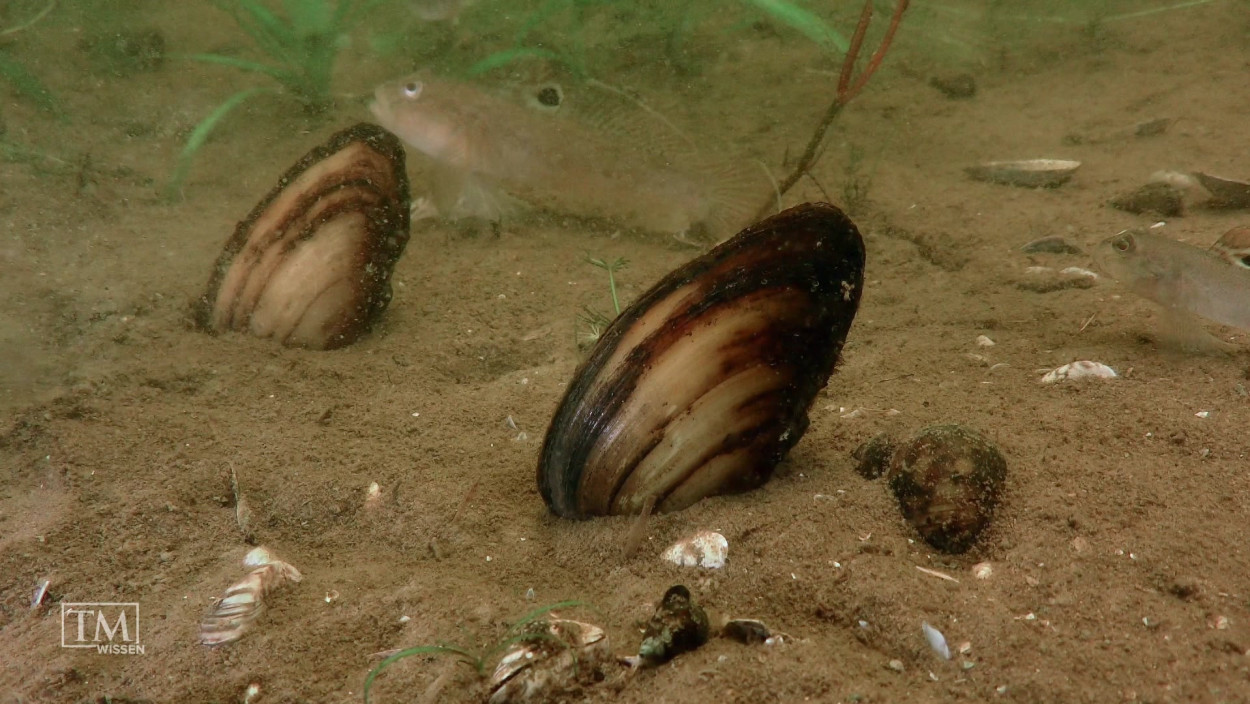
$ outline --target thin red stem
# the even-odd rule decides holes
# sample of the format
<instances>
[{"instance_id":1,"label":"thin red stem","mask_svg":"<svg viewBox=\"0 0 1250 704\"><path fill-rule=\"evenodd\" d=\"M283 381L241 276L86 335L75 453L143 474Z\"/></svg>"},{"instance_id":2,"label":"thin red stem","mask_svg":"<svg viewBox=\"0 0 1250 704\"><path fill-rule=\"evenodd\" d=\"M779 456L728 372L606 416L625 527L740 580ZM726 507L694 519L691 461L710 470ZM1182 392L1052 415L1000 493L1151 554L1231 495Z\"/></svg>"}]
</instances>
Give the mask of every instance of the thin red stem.
<instances>
[{"instance_id":1,"label":"thin red stem","mask_svg":"<svg viewBox=\"0 0 1250 704\"><path fill-rule=\"evenodd\" d=\"M870 59L864 71L852 82L854 68L872 17L872 0L866 0L859 23L853 36L844 59L835 97L826 110L821 120L791 173L777 187L775 192L756 214L757 219L765 217L772 210L774 205L813 165L828 129L844 106L862 90L870 78L879 68L892 42L910 0L898 0L888 28L879 46Z\"/></svg>"},{"instance_id":2,"label":"thin red stem","mask_svg":"<svg viewBox=\"0 0 1250 704\"><path fill-rule=\"evenodd\" d=\"M865 4L859 21L844 58L836 93L839 97L843 95L850 83L867 30L871 22L873 12L872 1L868 0Z\"/></svg>"},{"instance_id":3,"label":"thin red stem","mask_svg":"<svg viewBox=\"0 0 1250 704\"><path fill-rule=\"evenodd\" d=\"M874 53L865 69L855 81L853 85L842 95L842 101L845 103L857 95L880 66L897 30L903 15L909 4L909 0L898 0L897 4L889 25L880 45Z\"/></svg>"}]
</instances>

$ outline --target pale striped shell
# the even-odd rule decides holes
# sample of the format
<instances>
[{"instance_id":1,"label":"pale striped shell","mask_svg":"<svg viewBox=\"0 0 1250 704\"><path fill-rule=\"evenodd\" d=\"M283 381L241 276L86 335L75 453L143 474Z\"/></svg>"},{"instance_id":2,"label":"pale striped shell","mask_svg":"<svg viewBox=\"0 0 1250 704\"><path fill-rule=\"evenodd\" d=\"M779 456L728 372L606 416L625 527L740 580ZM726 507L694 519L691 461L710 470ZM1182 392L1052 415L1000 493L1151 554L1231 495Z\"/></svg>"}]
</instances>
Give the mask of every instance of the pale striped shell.
<instances>
[{"instance_id":1,"label":"pale striped shell","mask_svg":"<svg viewBox=\"0 0 1250 704\"><path fill-rule=\"evenodd\" d=\"M552 421L541 454L537 480L544 500L557 515L574 518L639 512L650 497L661 512L682 509L709 495L752 489L766 481L777 464L806 431L809 406L832 372L860 301L865 253L855 225L833 205L809 203L793 208L757 224L672 273L627 308L605 332L572 381Z\"/></svg>"},{"instance_id":2,"label":"pale striped shell","mask_svg":"<svg viewBox=\"0 0 1250 704\"><path fill-rule=\"evenodd\" d=\"M328 349L350 344L364 334L390 301L390 274L409 237L409 190L403 146L394 136L376 125L361 123L335 134L326 144L312 150L284 174L277 185L238 226L220 256L195 315L200 325L213 332L244 331L259 337L272 338L288 346Z\"/></svg>"}]
</instances>

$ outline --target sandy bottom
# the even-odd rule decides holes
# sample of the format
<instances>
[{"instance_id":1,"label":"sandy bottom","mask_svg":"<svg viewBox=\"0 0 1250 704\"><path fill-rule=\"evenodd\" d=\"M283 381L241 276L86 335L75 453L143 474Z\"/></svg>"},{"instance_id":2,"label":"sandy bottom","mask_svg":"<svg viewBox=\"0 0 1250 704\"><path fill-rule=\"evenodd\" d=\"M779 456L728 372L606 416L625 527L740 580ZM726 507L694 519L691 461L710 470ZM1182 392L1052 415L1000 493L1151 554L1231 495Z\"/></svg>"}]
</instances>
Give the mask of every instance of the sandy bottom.
<instances>
[{"instance_id":1,"label":"sandy bottom","mask_svg":"<svg viewBox=\"0 0 1250 704\"><path fill-rule=\"evenodd\" d=\"M575 692L570 701L721 703L817 701L1226 702L1250 700L1250 595L1247 356L1189 357L1158 342L1158 310L1107 281L1039 293L1026 267L1091 267L1090 246L1119 230L1153 221L1104 205L1162 168L1250 176L1245 109L1248 25L1242 3L1224 2L1019 48L1008 43L971 69L979 89L975 98L953 101L929 85L930 76L969 68L936 68L907 30L883 72L839 119L815 176L861 227L869 250L864 298L837 371L811 410L811 428L764 488L651 518L636 555L623 557L630 518L565 521L548 514L535 485L536 458L549 420L580 359L576 317L584 306L609 309L605 277L582 257L629 258L619 277L626 302L699 252L671 240L541 217L507 224L496 236L429 221L418 225L395 274L395 298L376 332L351 348L318 354L233 334L212 337L191 328L188 311L227 235L286 167L336 129L367 115L349 100L328 119L301 123L279 99L256 101L247 120L208 145L179 204L156 198L188 127L234 87L225 68L176 65L119 79L82 73L83 57L70 51L40 74L66 98L69 119L57 123L20 101L5 115L8 139L42 147L59 159L2 165L0 195L0 702L237 702L255 682L261 702L359 702L365 675L392 649L442 643L485 652L527 611L569 599L591 606L566 613L605 627L616 654L637 652L641 625L669 586L683 583L715 617L756 617L789 637L769 647L718 640L662 666ZM682 116L773 166L800 149L835 80L805 46L762 35L704 55L701 75L682 79L642 64L612 78L688 107ZM903 520L888 488L854 473L853 448L881 431L906 434L931 423L966 423L995 441L1009 462L1005 493L990 530L969 554L949 557L926 547ZM235 471L252 511L252 539L299 568L304 580L271 593L267 610L237 645L210 650L197 642L199 620L243 570L248 543L236 524L229 474ZM410 657L382 674L373 701L481 701L483 678L447 658ZM62 606L84 602L138 602L142 656L62 649ZM1038 157L1082 160L1074 180L1055 190L1031 190L971 181L962 169L981 160ZM669 543L704 528L728 537L728 565L716 571L674 567L658 557ZM1247 216L1195 207L1166 228L1171 236L1206 246ZM1040 385L1042 371L1078 359L1102 361L1122 374L1113 381ZM155 16L172 46L202 46L185 16ZM1023 255L1021 244L1061 235L1084 254ZM374 63L344 81L362 88L407 69ZM957 653L945 662L924 642L922 621L939 628ZM1135 124L1174 118L1163 135L1134 136ZM414 192L427 191L427 166L411 157ZM51 580L48 600L32 611L30 598L39 580ZM825 198L805 179L788 201ZM1211 328L1246 349L1245 333ZM381 497L364 505L372 481Z\"/></svg>"}]
</instances>

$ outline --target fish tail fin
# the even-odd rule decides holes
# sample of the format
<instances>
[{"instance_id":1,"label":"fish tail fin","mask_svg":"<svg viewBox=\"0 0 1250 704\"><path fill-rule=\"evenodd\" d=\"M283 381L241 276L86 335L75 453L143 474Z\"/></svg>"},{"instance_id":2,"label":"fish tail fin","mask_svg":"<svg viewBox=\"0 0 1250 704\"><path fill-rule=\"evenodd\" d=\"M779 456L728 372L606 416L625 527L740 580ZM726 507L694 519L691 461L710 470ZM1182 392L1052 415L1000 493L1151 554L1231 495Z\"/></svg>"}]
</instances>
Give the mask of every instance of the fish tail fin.
<instances>
[{"instance_id":1,"label":"fish tail fin","mask_svg":"<svg viewBox=\"0 0 1250 704\"><path fill-rule=\"evenodd\" d=\"M704 212L695 224L709 240L718 243L727 239L752 223L762 201L777 194L777 181L762 162L755 161L746 163L717 164L704 166L700 170L707 180L708 186Z\"/></svg>"}]
</instances>

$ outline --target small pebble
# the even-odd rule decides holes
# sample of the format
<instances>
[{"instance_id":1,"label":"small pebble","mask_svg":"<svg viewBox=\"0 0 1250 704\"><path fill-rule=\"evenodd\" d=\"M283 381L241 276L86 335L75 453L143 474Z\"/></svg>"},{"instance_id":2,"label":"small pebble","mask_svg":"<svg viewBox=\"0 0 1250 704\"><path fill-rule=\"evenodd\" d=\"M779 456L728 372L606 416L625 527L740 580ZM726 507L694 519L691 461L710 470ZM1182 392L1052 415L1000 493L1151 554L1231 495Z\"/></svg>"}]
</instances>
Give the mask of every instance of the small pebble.
<instances>
[{"instance_id":1,"label":"small pebble","mask_svg":"<svg viewBox=\"0 0 1250 704\"><path fill-rule=\"evenodd\" d=\"M904 665L902 661L895 659L891 659L887 664L887 668L896 672L904 672Z\"/></svg>"}]
</instances>

